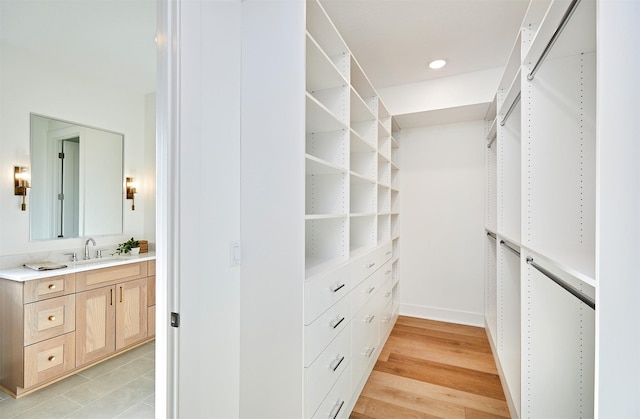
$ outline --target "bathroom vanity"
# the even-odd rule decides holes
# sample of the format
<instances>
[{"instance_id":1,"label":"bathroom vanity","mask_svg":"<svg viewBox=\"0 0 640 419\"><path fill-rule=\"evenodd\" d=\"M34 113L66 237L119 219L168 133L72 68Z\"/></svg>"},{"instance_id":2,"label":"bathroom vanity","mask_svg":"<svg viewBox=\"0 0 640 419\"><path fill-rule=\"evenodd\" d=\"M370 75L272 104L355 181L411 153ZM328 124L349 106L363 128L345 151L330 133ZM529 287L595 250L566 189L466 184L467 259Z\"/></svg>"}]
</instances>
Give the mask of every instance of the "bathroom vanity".
<instances>
[{"instance_id":1,"label":"bathroom vanity","mask_svg":"<svg viewBox=\"0 0 640 419\"><path fill-rule=\"evenodd\" d=\"M59 380L153 339L155 335L155 255L151 253L136 257L97 259L69 264L67 268L57 270L37 271L25 268L0 270L0 389L16 398Z\"/></svg>"}]
</instances>

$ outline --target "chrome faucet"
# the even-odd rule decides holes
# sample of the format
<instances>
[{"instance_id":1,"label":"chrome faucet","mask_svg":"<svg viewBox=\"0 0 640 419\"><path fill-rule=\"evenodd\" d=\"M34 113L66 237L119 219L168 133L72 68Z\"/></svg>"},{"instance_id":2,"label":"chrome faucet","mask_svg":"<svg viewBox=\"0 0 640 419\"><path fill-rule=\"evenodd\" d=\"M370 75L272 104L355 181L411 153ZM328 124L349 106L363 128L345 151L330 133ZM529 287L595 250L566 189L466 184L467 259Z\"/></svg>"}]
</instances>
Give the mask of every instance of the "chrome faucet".
<instances>
[{"instance_id":1,"label":"chrome faucet","mask_svg":"<svg viewBox=\"0 0 640 419\"><path fill-rule=\"evenodd\" d=\"M89 245L90 241L95 247L96 245L96 243L94 239L93 238L89 238L85 243L84 254L84 260L90 260Z\"/></svg>"}]
</instances>

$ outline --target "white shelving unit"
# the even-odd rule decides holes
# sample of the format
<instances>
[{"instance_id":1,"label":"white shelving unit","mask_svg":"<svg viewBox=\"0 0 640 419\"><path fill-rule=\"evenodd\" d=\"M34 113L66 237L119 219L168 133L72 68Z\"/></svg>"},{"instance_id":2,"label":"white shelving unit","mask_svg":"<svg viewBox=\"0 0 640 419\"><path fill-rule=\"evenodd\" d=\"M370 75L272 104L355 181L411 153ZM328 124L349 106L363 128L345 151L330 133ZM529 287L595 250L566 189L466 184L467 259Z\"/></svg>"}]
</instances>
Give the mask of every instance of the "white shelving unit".
<instances>
[{"instance_id":1,"label":"white shelving unit","mask_svg":"<svg viewBox=\"0 0 640 419\"><path fill-rule=\"evenodd\" d=\"M304 417L348 417L398 315L399 260L398 255L399 228L398 143L392 137L392 129L399 130L368 79L317 0L307 0L306 73L305 242L306 267L304 340L305 390Z\"/></svg>"},{"instance_id":2,"label":"white shelving unit","mask_svg":"<svg viewBox=\"0 0 640 419\"><path fill-rule=\"evenodd\" d=\"M531 1L496 94L496 119L488 115L487 182L486 230L497 238L487 237L487 291L485 317L511 413L515 417L594 417L595 349L595 312L590 306L597 287L595 279L596 127L595 0L582 0L571 14L566 11L574 2L563 0ZM566 22L555 41L550 41L566 15ZM568 284L582 300L573 295L557 283Z\"/></svg>"}]
</instances>

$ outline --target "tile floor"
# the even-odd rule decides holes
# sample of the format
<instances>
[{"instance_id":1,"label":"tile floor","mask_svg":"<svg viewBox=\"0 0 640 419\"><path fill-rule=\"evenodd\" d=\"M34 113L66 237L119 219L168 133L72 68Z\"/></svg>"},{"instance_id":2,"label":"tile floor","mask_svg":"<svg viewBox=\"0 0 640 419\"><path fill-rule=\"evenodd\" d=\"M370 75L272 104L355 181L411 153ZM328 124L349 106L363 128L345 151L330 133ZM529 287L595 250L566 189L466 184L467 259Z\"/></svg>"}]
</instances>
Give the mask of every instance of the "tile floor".
<instances>
[{"instance_id":1,"label":"tile floor","mask_svg":"<svg viewBox=\"0 0 640 419\"><path fill-rule=\"evenodd\" d=\"M155 341L152 341L54 384L16 400L0 391L0 419L19 418L37 419L70 418L133 418L137 419L154 418L155 408Z\"/></svg>"}]
</instances>

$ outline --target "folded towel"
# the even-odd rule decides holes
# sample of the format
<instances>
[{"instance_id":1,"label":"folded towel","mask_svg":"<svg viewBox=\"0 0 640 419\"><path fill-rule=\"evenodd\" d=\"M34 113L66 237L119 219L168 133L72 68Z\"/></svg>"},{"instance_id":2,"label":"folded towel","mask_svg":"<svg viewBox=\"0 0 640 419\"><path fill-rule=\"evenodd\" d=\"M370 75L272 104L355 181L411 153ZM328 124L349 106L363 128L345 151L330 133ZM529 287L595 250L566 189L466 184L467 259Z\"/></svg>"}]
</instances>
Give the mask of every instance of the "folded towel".
<instances>
[{"instance_id":1,"label":"folded towel","mask_svg":"<svg viewBox=\"0 0 640 419\"><path fill-rule=\"evenodd\" d=\"M38 271L52 270L65 268L68 266L64 264L53 263L55 262L43 261L45 262L33 262L24 264L25 267Z\"/></svg>"}]
</instances>

